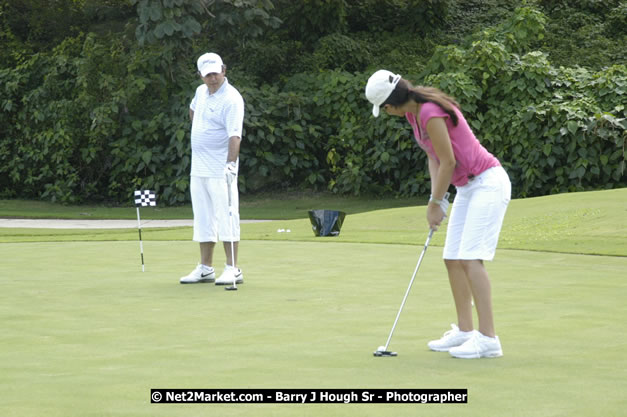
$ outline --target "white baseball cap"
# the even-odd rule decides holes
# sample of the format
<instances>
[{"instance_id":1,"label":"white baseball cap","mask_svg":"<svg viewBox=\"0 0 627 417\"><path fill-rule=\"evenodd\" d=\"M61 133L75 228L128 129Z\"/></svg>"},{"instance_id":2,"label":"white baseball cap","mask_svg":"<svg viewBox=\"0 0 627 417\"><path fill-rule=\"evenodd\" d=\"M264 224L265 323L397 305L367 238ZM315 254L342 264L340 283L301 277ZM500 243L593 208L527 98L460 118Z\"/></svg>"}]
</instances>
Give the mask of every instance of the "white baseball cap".
<instances>
[{"instance_id":1,"label":"white baseball cap","mask_svg":"<svg viewBox=\"0 0 627 417\"><path fill-rule=\"evenodd\" d=\"M392 72L385 70L378 70L368 80L365 91L367 99L373 104L372 114L377 118L380 112L380 107L390 95L397 85L401 78L401 75L392 73Z\"/></svg>"},{"instance_id":2,"label":"white baseball cap","mask_svg":"<svg viewBox=\"0 0 627 417\"><path fill-rule=\"evenodd\" d=\"M220 56L214 53L206 53L198 58L197 65L198 69L200 73L203 77L210 73L222 73L223 62Z\"/></svg>"}]
</instances>

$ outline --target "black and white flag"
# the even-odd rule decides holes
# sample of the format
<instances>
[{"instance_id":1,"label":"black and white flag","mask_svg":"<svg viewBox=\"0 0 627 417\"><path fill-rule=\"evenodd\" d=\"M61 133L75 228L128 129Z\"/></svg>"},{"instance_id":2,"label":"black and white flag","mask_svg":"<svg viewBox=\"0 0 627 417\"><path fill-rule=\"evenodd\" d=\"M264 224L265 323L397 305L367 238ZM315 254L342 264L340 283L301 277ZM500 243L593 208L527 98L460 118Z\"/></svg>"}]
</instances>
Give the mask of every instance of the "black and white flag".
<instances>
[{"instance_id":1,"label":"black and white flag","mask_svg":"<svg viewBox=\"0 0 627 417\"><path fill-rule=\"evenodd\" d=\"M155 192L148 190L135 190L134 195L135 206L138 207L156 206L156 196Z\"/></svg>"}]
</instances>

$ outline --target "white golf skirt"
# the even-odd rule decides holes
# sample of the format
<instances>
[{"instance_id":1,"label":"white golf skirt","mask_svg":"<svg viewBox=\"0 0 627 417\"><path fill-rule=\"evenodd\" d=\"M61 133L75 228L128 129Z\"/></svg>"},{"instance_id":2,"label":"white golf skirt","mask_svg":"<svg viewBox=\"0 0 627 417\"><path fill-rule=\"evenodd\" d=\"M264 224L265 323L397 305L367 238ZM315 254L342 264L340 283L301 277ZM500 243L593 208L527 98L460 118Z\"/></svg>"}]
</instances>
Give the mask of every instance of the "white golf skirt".
<instances>
[{"instance_id":1,"label":"white golf skirt","mask_svg":"<svg viewBox=\"0 0 627 417\"><path fill-rule=\"evenodd\" d=\"M228 187L225 179L190 176L190 191L194 216L193 227L193 240L199 242L215 242L219 240L225 242L235 242L240 240L240 227L239 202L237 180L234 180L231 186L232 202L232 219L229 218Z\"/></svg>"},{"instance_id":2,"label":"white golf skirt","mask_svg":"<svg viewBox=\"0 0 627 417\"><path fill-rule=\"evenodd\" d=\"M473 179L467 184L457 188L457 193L453 203L447 229L443 258L450 260L493 260L507 207L511 198L511 183L505 170L501 167L494 167L485 171Z\"/></svg>"}]
</instances>

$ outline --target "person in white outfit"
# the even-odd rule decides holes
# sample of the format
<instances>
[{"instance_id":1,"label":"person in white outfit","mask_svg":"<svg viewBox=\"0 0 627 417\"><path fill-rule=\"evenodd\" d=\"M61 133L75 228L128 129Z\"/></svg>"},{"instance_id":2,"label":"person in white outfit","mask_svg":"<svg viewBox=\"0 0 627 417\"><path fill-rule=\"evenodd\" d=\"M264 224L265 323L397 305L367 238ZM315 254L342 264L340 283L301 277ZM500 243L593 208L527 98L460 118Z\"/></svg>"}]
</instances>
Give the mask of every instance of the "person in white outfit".
<instances>
[{"instance_id":1,"label":"person in white outfit","mask_svg":"<svg viewBox=\"0 0 627 417\"><path fill-rule=\"evenodd\" d=\"M486 150L477 139L464 117L456 100L438 89L431 87L414 86L399 75L386 70L379 70L369 78L366 88L366 96L373 105L373 116L378 116L381 108L389 115L406 118L412 128L417 144L426 153L431 181L431 196L427 208L427 221L431 229L437 230L445 217L449 203L444 197L451 184L457 188L448 225L443 257L447 269L458 321L442 338L427 343L431 350L449 352L453 357L468 359L488 357L498 357L503 355L501 343L495 331L492 307L491 283L484 262L493 260L507 207L511 197L511 183L499 160ZM472 304L474 298L480 329L474 330Z\"/></svg>"},{"instance_id":2,"label":"person in white outfit","mask_svg":"<svg viewBox=\"0 0 627 417\"><path fill-rule=\"evenodd\" d=\"M204 53L197 61L197 67L203 83L196 90L195 95L190 105L189 114L192 123L191 134L191 157L190 191L194 217L193 240L200 243L200 262L192 272L180 279L180 284L205 283L215 282L216 286L243 282L243 273L237 266L238 245L240 238L239 213L239 202L237 181L244 114L244 100L236 88L229 84L226 74L226 68L220 56L214 53ZM216 280L213 264L213 255L215 246L218 240L223 241L226 257L225 272Z\"/></svg>"}]
</instances>

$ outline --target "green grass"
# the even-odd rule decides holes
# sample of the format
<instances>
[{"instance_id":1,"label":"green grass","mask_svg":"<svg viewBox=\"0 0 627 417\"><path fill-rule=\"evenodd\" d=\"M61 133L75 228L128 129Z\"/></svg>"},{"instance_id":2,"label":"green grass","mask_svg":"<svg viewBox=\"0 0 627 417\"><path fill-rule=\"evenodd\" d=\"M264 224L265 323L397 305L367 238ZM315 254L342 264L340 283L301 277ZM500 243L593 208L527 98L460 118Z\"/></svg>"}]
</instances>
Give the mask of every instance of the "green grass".
<instances>
[{"instance_id":1,"label":"green grass","mask_svg":"<svg viewBox=\"0 0 627 417\"><path fill-rule=\"evenodd\" d=\"M328 209L339 209L349 214L386 208L404 207L427 203L424 198L400 198L396 199L368 197L340 196L328 193L306 193L288 192L290 193L272 194L241 195L240 210L242 219L294 219L306 217L308 210L321 208ZM120 207L118 206L90 205L70 206L40 201L12 200L0 200L0 218L43 218L72 219L136 219L136 211L133 206ZM187 205L175 207L158 207L142 208L141 215L143 219L189 219L193 217L191 205Z\"/></svg>"},{"instance_id":2,"label":"green grass","mask_svg":"<svg viewBox=\"0 0 627 417\"><path fill-rule=\"evenodd\" d=\"M84 242L1 244L6 260L0 267L0 316L4 325L0 385L4 398L0 406L1 416L79 416L304 415L416 415L423 407L430 416L466 415L517 416L614 416L626 407L625 395L627 335L619 331L625 312L627 258L598 257L502 250L489 268L493 280L496 320L506 356L497 360L461 361L426 350L425 343L445 330L454 318L439 247L430 248L390 346L399 352L398 358L373 358L371 352L385 341L418 255L418 247L398 245L250 241L242 244L246 281L235 294L210 285L180 286L176 280L196 262L197 246L190 242L146 242L147 272L139 271L136 242ZM354 405L172 406L148 404L150 387L199 388L447 388L469 388L470 402L464 406Z\"/></svg>"},{"instance_id":3,"label":"green grass","mask_svg":"<svg viewBox=\"0 0 627 417\"><path fill-rule=\"evenodd\" d=\"M627 256L627 188L614 190L565 194L543 197L513 200L508 208L499 245L503 248L586 254ZM426 234L425 205L403 207L408 201L400 200L376 200L372 211L367 211L366 201L355 199L326 200L316 206L311 199L299 204L297 199L267 199L264 207L262 202L255 203L255 212L272 211L280 201L286 201L287 211L301 218L291 218L265 223L242 224L242 239L247 240L306 241L317 242L328 240L357 243L423 244ZM54 240L58 241L79 240L137 240L137 230L76 230L0 229L0 242ZM305 207L337 208L348 213L339 238L320 238L313 235ZM144 240L190 240L192 228L166 228L162 229L143 229ZM433 245L443 245L445 233L435 233ZM292 233L277 233L277 229L290 229ZM400 208L388 208L397 204L401 204Z\"/></svg>"},{"instance_id":4,"label":"green grass","mask_svg":"<svg viewBox=\"0 0 627 417\"><path fill-rule=\"evenodd\" d=\"M134 206L122 207L113 207L102 205L90 205L70 206L41 201L17 200L0 200L0 218L28 218L53 219L136 219L136 211ZM159 207L153 208L142 208L142 217L146 219L177 219L192 218L192 212L191 206L174 207L164 208Z\"/></svg>"},{"instance_id":5,"label":"green grass","mask_svg":"<svg viewBox=\"0 0 627 417\"><path fill-rule=\"evenodd\" d=\"M524 247L531 250L499 249L495 262L487 263L493 286L495 319L505 356L499 359L467 361L428 351L425 342L442 334L454 320L454 310L441 257L443 232L436 233L411 292L390 346L400 354L395 358L373 358L372 351L385 342L426 236L423 206L351 213L338 238L314 238L306 219L242 225L241 264L246 282L235 293L210 285L179 285L177 280L197 263L198 247L191 239L191 229L147 230L144 244L146 272L141 272L136 231L52 230L0 230L0 322L4 328L0 354L0 415L5 416L370 416L615 416L625 414L627 382L627 334L621 329L627 312L626 189L512 201L503 232L501 246ZM150 388L468 388L469 402L464 405L208 405L150 405ZM276 233L278 227L292 227L292 234ZM224 263L224 252L216 251L216 264ZM577 253L605 253L613 256L590 256Z\"/></svg>"}]
</instances>

